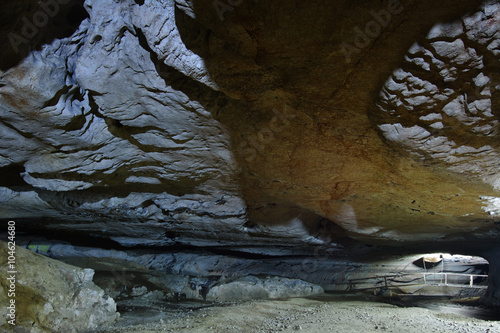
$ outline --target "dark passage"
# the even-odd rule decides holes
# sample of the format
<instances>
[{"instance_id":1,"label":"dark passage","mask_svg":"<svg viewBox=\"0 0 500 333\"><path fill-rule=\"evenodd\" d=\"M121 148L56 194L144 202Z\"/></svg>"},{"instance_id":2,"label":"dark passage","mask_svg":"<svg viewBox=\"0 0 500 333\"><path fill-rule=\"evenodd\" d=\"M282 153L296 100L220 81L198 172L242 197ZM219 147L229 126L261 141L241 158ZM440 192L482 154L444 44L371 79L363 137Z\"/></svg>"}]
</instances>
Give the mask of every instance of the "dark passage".
<instances>
[{"instance_id":1,"label":"dark passage","mask_svg":"<svg viewBox=\"0 0 500 333\"><path fill-rule=\"evenodd\" d=\"M21 62L32 50L40 50L43 45L52 43L56 39L65 38L71 36L78 28L80 24L84 19L89 17L83 6L83 0L60 1L66 4L60 4L59 1L46 1L27 0L23 1L4 1L0 2L0 48L2 51L0 54L0 70L5 71Z\"/></svg>"}]
</instances>

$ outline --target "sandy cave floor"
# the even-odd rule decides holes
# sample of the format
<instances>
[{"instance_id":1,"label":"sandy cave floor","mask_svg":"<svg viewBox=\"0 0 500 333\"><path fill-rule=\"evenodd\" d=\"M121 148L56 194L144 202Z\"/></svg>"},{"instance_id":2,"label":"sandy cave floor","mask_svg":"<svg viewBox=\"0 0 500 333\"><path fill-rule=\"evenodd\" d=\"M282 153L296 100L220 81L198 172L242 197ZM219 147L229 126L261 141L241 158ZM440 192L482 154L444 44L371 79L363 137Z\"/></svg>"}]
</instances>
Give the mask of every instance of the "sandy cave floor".
<instances>
[{"instance_id":1,"label":"sandy cave floor","mask_svg":"<svg viewBox=\"0 0 500 333\"><path fill-rule=\"evenodd\" d=\"M460 310L461 306L441 307L431 310L419 307L399 307L389 304L369 301L359 295L325 295L312 298L296 298L284 300L266 300L202 307L196 310L187 310L169 313L133 312L123 314L116 327L108 329L104 332L121 333L189 332L344 332L392 332L396 333L449 332L479 332L500 333L500 321L490 321L473 318L457 314Z\"/></svg>"}]
</instances>

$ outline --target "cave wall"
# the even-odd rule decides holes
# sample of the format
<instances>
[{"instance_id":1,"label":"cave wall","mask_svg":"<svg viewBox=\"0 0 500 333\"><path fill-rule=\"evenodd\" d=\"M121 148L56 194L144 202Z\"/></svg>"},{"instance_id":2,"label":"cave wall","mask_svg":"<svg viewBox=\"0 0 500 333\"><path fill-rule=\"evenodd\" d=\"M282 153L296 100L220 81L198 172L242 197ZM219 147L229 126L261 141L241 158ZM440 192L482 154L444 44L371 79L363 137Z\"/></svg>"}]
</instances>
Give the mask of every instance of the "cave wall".
<instances>
[{"instance_id":1,"label":"cave wall","mask_svg":"<svg viewBox=\"0 0 500 333\"><path fill-rule=\"evenodd\" d=\"M367 243L391 245L418 242L451 242L476 241L486 248L498 240L500 206L498 177L498 54L499 4L494 1L410 1L360 2L338 1L274 1L270 4L260 1L88 1L78 4L86 14L77 16L82 22L69 21L73 32L67 36L54 35L54 28L45 28L46 43L35 44L26 55L12 52L12 42L3 38L4 49L11 53L3 58L0 86L0 167L3 174L0 190L0 216L5 219L15 219L26 230L55 230L108 238L122 245L217 245L257 247L345 243L350 237ZM12 11L22 18L44 10L33 2L29 9ZM21 29L13 23L3 28L3 34Z\"/></svg>"}]
</instances>

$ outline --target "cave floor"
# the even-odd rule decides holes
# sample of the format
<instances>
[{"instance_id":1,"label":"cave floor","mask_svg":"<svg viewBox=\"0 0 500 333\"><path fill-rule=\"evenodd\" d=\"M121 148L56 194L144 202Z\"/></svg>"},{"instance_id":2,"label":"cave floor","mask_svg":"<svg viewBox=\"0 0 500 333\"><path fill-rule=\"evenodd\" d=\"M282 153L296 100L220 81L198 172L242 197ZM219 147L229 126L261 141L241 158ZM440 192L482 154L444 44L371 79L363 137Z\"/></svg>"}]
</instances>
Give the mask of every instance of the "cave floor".
<instances>
[{"instance_id":1,"label":"cave floor","mask_svg":"<svg viewBox=\"0 0 500 333\"><path fill-rule=\"evenodd\" d=\"M216 305L208 302L180 302L176 305L172 303L154 308L145 308L138 306L122 306L122 317L115 327L106 329L106 332L143 333L164 332L324 332L387 332L404 333L439 332L500 332L499 316L491 312L482 315L496 320L484 320L470 317L477 316L481 311L476 307L466 306L439 300L420 300L413 302L406 302L407 307L369 300L363 294L325 294L308 298L294 298L283 300L265 300L223 304Z\"/></svg>"}]
</instances>

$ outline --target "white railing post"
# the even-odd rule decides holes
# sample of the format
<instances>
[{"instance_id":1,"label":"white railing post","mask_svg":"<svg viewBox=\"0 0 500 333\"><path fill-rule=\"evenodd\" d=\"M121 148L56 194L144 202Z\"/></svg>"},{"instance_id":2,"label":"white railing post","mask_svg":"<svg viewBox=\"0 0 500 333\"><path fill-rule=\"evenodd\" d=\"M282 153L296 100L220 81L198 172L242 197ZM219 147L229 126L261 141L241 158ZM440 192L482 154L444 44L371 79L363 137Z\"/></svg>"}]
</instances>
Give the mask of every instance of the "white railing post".
<instances>
[{"instance_id":1,"label":"white railing post","mask_svg":"<svg viewBox=\"0 0 500 333\"><path fill-rule=\"evenodd\" d=\"M452 275L459 276L464 278L469 276L469 281L468 285L472 288L474 287L474 277L488 278L488 275L480 275L461 273L453 273L437 272L433 273L425 272L418 272L420 273L415 273L396 275L383 275L375 276L370 278L352 279L354 280L348 279L348 290L356 290L356 286L355 282L358 281L358 282L375 278L377 279L377 285L382 282L385 288L390 288L388 278L390 277L411 275L412 277L416 274L422 274L424 282L424 284L437 285L443 285L443 274L444 276L444 285L448 287L448 275ZM468 284L462 280L464 279L459 279L455 283L451 283L451 286L458 287L464 287ZM407 284L402 284L405 286L420 284L421 282L414 281ZM476 288L486 288L481 281L481 284ZM427 278L428 275L433 275L434 277L429 280ZM399 284L394 285L392 280L391 287ZM383 277L384 278L383 282L379 280ZM436 275L440 277L441 278L437 278Z\"/></svg>"}]
</instances>

